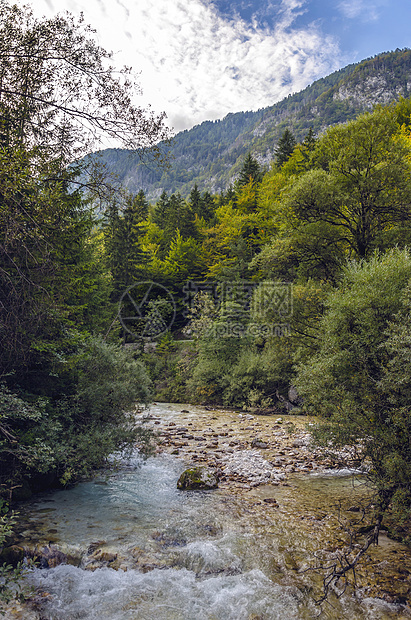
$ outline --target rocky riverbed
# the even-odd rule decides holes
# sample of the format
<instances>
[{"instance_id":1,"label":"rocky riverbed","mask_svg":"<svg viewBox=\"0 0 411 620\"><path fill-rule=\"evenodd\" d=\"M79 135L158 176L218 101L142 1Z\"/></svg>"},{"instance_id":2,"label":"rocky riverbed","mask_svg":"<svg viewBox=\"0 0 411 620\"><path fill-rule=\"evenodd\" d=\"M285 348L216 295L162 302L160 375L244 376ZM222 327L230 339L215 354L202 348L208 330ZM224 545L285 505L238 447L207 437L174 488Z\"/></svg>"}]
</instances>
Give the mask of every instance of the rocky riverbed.
<instances>
[{"instance_id":1,"label":"rocky riverbed","mask_svg":"<svg viewBox=\"0 0 411 620\"><path fill-rule=\"evenodd\" d=\"M190 464L203 464L216 470L219 476L221 489L242 499L254 513L269 521L274 510L278 519L295 520L307 530L307 535L323 539L324 546L320 555L324 562L334 562L339 548L344 546L349 538L349 530L361 527L367 533L368 522L361 509L373 500L358 468L358 454L349 448L335 451L315 447L310 431L316 420L301 416L261 416L226 410L197 412L189 407L180 409L179 416L171 421L148 414L143 417L157 435L158 451L172 453ZM411 603L411 549L389 539L383 530L377 547L372 547L356 572L356 592L362 596L369 596L404 605L404 617L408 617L408 607ZM329 477L331 489L336 478L352 476L352 492L332 493L324 483L324 477ZM310 484L308 495L304 480L312 480L316 475L319 481L318 489L322 489L316 497Z\"/></svg>"},{"instance_id":2,"label":"rocky riverbed","mask_svg":"<svg viewBox=\"0 0 411 620\"><path fill-rule=\"evenodd\" d=\"M334 453L314 447L309 429L314 423L307 418L300 416L273 417L269 416L254 416L233 411L205 412L199 417L187 409L183 409L179 414L178 421L167 421L149 414L142 417L146 424L151 426L157 437L158 452L165 451L195 463L203 463L215 468L219 473L221 483L225 486L248 489L264 484L285 485L291 473L318 473L330 470L355 469L357 456L347 449Z\"/></svg>"},{"instance_id":3,"label":"rocky riverbed","mask_svg":"<svg viewBox=\"0 0 411 620\"><path fill-rule=\"evenodd\" d=\"M259 569L258 588L265 574L270 580L264 587L264 595L276 602L275 588L295 588L307 594L307 611L293 617L318 618L318 608L311 602L321 593L324 571L311 571L318 563L333 563L346 542L350 527L368 527L360 508L371 501L354 454L347 449L332 455L313 446L310 430L314 420L297 416L257 416L235 411L213 411L186 405L156 405L140 414L140 422L154 432L159 458L150 459L143 468L140 461L121 464L120 469L70 490L47 494L32 505L16 536L16 545L30 555L38 557L46 571L36 571L33 582L38 593L29 607L13 608L11 618L61 618L57 615L45 615L49 600L68 600L64 605L76 606L76 600L65 587L65 583L89 583L83 596L101 586L101 599L112 580L152 586L151 578L160 591L164 591L162 579L175 574L170 569L180 571L181 578L190 580L190 595L178 594L179 605L189 604L187 596L199 596L197 582L216 586L215 603L233 580L254 579L252 570ZM335 610L328 607L321 618L410 618L411 556L409 549L391 540L383 533L378 547L370 549L366 560L357 570L357 581L348 586L341 609L333 591L330 597ZM185 468L205 465L217 473L219 489L207 491L178 491L176 481ZM251 617L270 619L265 613ZM136 594L141 609L145 602ZM128 604L135 605L133 595Z\"/></svg>"}]
</instances>

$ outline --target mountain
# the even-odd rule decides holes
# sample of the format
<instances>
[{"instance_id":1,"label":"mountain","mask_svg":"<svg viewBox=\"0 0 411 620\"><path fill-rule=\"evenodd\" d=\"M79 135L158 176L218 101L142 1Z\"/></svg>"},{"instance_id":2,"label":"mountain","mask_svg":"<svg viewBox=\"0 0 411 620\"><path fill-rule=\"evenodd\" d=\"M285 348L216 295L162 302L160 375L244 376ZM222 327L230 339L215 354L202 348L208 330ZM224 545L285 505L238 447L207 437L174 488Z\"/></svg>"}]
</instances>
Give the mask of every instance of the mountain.
<instances>
[{"instance_id":1,"label":"mountain","mask_svg":"<svg viewBox=\"0 0 411 620\"><path fill-rule=\"evenodd\" d=\"M196 182L201 191L219 192L226 189L232 183L240 169L245 156L249 151L263 164L268 165L273 158L278 141L286 126L290 129L298 141L302 140L311 126L317 135L330 126L355 118L359 113L372 108L377 104L385 104L411 95L411 49L398 50L384 53L356 64L352 64L317 81L300 92L289 96L272 106L253 112L242 112L228 115L222 120L204 122L194 128L178 133L169 148L170 166L166 168L157 166L150 154L141 159L138 154L119 149L108 149L100 153L110 172L117 175L119 183L127 187L134 193L142 189L150 200L155 201L164 190L168 193L180 192L185 198ZM168 149L164 143L161 149Z\"/></svg>"}]
</instances>

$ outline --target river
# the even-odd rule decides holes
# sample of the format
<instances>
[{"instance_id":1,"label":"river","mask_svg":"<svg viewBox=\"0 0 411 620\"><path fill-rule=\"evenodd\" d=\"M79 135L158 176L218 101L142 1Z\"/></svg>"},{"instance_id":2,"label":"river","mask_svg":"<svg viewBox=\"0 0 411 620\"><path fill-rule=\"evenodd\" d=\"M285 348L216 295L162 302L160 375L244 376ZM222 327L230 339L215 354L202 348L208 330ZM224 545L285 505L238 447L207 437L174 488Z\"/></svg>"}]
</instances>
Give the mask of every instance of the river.
<instances>
[{"instance_id":1,"label":"river","mask_svg":"<svg viewBox=\"0 0 411 620\"><path fill-rule=\"evenodd\" d=\"M314 600L320 591L321 575L314 571L303 572L313 566L313 554L324 544L321 536L328 525L325 516L341 495L353 491L352 477L332 474L295 475L288 487L264 485L251 489L246 497L223 489L191 492L178 491L175 483L187 464L180 457L165 453L144 461L137 455L111 472L70 489L45 494L25 506L26 514L19 532L21 540L32 547L58 550L69 562L46 568L35 568L25 580L37 590L38 617L47 620L101 619L124 620L305 620L317 618L333 620L411 618L405 608L368 596L355 597L350 591L338 599L333 593L328 603L318 606ZM154 405L151 413L162 420L178 419L180 406ZM405 548L385 540L386 553L403 553ZM263 501L274 494L281 509L277 511ZM194 419L202 410L190 408Z\"/></svg>"}]
</instances>

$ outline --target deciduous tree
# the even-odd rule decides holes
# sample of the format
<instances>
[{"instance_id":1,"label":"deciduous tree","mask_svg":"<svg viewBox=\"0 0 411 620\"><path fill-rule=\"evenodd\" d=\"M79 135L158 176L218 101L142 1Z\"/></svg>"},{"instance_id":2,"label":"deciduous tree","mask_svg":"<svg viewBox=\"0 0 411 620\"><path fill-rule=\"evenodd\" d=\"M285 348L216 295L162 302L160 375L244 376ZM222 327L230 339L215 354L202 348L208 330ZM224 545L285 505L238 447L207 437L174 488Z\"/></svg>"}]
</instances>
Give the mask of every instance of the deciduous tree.
<instances>
[{"instance_id":1,"label":"deciduous tree","mask_svg":"<svg viewBox=\"0 0 411 620\"><path fill-rule=\"evenodd\" d=\"M87 153L108 139L126 148L137 149L151 147L168 135L164 122L164 113L157 116L135 104L133 99L140 91L130 68L116 69L112 63L112 55L97 44L91 28L85 25L82 18L77 20L69 14L48 19L36 19L28 6L20 7L5 0L0 1L0 107L2 114L1 133L2 143L27 148L36 147L44 157L60 158L63 166L80 155Z\"/></svg>"},{"instance_id":2,"label":"deciduous tree","mask_svg":"<svg viewBox=\"0 0 411 620\"><path fill-rule=\"evenodd\" d=\"M288 196L288 204L303 222L323 221L339 229L354 255L364 257L373 249L375 239L378 233L393 224L407 220L411 211L410 148L409 140L400 135L393 110L385 108L361 115L356 120L329 130L318 146L314 157L320 167L306 173L292 187Z\"/></svg>"}]
</instances>

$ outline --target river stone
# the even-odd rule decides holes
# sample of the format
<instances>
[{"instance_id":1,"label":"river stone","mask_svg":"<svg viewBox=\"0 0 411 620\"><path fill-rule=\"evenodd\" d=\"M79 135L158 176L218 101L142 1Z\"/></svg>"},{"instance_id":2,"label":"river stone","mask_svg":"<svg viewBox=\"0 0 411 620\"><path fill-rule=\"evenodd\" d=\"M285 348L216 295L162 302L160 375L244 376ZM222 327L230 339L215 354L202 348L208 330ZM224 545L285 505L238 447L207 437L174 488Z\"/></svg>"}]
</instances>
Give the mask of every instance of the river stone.
<instances>
[{"instance_id":1,"label":"river stone","mask_svg":"<svg viewBox=\"0 0 411 620\"><path fill-rule=\"evenodd\" d=\"M40 568L53 568L61 564L67 564L67 555L60 550L57 546L51 544L39 548L35 550L34 556L37 561L39 561Z\"/></svg>"},{"instance_id":2,"label":"river stone","mask_svg":"<svg viewBox=\"0 0 411 620\"><path fill-rule=\"evenodd\" d=\"M90 557L90 559L94 562L104 562L108 563L112 562L117 559L117 553L104 549L99 549L94 552Z\"/></svg>"},{"instance_id":3,"label":"river stone","mask_svg":"<svg viewBox=\"0 0 411 620\"><path fill-rule=\"evenodd\" d=\"M3 563L15 566L23 560L25 554L23 548L17 545L13 545L8 547L3 548L0 553L0 564L4 564Z\"/></svg>"},{"instance_id":4,"label":"river stone","mask_svg":"<svg viewBox=\"0 0 411 620\"><path fill-rule=\"evenodd\" d=\"M179 478L177 484L177 488L181 490L213 489L218 486L218 480L215 471L206 467L193 467L184 471Z\"/></svg>"},{"instance_id":5,"label":"river stone","mask_svg":"<svg viewBox=\"0 0 411 620\"><path fill-rule=\"evenodd\" d=\"M257 448L263 449L267 449L268 448L268 444L260 439L261 438L254 438L251 443L251 446Z\"/></svg>"}]
</instances>

